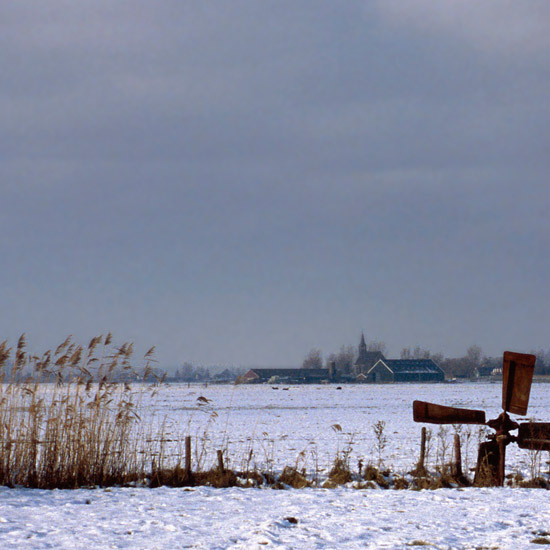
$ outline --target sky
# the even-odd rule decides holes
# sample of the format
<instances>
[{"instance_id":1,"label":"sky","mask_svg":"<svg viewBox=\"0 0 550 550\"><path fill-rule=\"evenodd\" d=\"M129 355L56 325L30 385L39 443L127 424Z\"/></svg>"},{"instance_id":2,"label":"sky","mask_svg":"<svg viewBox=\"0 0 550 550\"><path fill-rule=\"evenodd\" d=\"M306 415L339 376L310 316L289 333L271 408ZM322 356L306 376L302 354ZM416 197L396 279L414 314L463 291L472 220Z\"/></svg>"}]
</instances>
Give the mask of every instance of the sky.
<instances>
[{"instance_id":1,"label":"sky","mask_svg":"<svg viewBox=\"0 0 550 550\"><path fill-rule=\"evenodd\" d=\"M475 343L488 355L549 347L550 157L550 4L544 0L525 2L359 0L193 1L27 0L0 3L0 338L13 344L24 331L32 351L55 347L71 333L78 342L111 331L117 341L133 341L138 351L155 345L158 363L168 369L188 361L203 365L298 366L312 347L327 354L347 344L357 345L363 330L367 339L386 342L389 356L416 345L450 356L461 356Z\"/></svg>"}]
</instances>

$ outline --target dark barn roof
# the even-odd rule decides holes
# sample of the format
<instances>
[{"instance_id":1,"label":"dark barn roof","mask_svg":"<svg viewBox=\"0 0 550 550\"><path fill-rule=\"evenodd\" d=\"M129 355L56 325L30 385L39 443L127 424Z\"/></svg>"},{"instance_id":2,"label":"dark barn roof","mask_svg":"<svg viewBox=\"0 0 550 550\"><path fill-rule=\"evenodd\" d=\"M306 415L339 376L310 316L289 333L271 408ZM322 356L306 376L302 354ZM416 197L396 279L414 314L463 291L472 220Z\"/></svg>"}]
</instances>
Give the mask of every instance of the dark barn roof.
<instances>
[{"instance_id":1,"label":"dark barn roof","mask_svg":"<svg viewBox=\"0 0 550 550\"><path fill-rule=\"evenodd\" d=\"M373 382L435 382L444 381L445 376L443 371L430 359L402 359L390 360L384 359L377 362L367 373L368 381Z\"/></svg>"},{"instance_id":2,"label":"dark barn roof","mask_svg":"<svg viewBox=\"0 0 550 550\"><path fill-rule=\"evenodd\" d=\"M384 360L384 362L392 372L402 374L433 374L443 372L431 359L396 359L394 360Z\"/></svg>"}]
</instances>

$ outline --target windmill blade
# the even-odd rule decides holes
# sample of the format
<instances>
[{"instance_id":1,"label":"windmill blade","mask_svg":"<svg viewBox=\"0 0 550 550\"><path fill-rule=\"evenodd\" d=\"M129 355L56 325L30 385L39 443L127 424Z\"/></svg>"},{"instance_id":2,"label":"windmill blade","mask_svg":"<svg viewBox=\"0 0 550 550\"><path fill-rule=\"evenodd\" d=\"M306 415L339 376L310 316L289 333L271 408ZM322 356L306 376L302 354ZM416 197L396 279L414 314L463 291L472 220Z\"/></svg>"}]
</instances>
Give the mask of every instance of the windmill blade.
<instances>
[{"instance_id":1,"label":"windmill blade","mask_svg":"<svg viewBox=\"0 0 550 550\"><path fill-rule=\"evenodd\" d=\"M485 412L480 410L475 410L451 407L420 401L413 401L413 421L437 424L485 424Z\"/></svg>"},{"instance_id":2,"label":"windmill blade","mask_svg":"<svg viewBox=\"0 0 550 550\"><path fill-rule=\"evenodd\" d=\"M527 422L525 423L520 423L517 438L517 443L520 448L534 450L550 450L550 423Z\"/></svg>"},{"instance_id":3,"label":"windmill blade","mask_svg":"<svg viewBox=\"0 0 550 550\"><path fill-rule=\"evenodd\" d=\"M503 357L503 377L502 400L502 406L505 411L520 415L525 415L527 411L536 358L534 355L517 353L506 351Z\"/></svg>"}]
</instances>

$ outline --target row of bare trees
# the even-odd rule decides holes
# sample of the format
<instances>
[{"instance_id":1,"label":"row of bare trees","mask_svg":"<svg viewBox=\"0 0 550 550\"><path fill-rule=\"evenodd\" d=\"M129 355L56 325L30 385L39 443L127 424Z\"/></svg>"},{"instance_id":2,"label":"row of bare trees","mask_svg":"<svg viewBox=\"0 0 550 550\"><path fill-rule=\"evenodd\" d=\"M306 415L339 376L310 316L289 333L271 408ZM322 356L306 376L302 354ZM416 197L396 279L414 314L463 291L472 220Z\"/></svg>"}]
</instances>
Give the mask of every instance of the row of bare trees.
<instances>
[{"instance_id":1,"label":"row of bare trees","mask_svg":"<svg viewBox=\"0 0 550 550\"><path fill-rule=\"evenodd\" d=\"M184 362L182 366L177 368L174 375L174 380L179 381L187 382L191 382L206 381L210 379L210 373L209 369L201 366L196 366L189 362Z\"/></svg>"},{"instance_id":2,"label":"row of bare trees","mask_svg":"<svg viewBox=\"0 0 550 550\"><path fill-rule=\"evenodd\" d=\"M349 374L352 372L354 363L357 358L357 351L355 347L351 345L342 345L340 349L337 353L330 353L324 361L321 350L317 348L313 348L305 357L302 364L302 368L319 368L328 367L333 361L336 366L337 371L344 374ZM387 354L387 347L385 343L381 341L372 341L367 343L367 351L378 351L383 354Z\"/></svg>"},{"instance_id":3,"label":"row of bare trees","mask_svg":"<svg viewBox=\"0 0 550 550\"><path fill-rule=\"evenodd\" d=\"M400 359L432 359L445 373L449 378L460 377L471 378L476 376L486 366L488 371L502 366L502 357L491 357L484 355L482 348L478 345L471 345L463 356L455 357L446 357L440 352L434 353L427 349L420 346L402 348L400 355ZM358 354L356 347L349 345L343 345L337 353L330 353L324 360L321 350L317 348L312 349L305 357L302 364L302 368L321 368L335 362L336 370L344 374L352 373L353 366ZM550 375L550 350L539 349L531 352L536 355L537 359L535 373L542 375ZM379 341L372 341L367 344L367 351L379 351L385 355L387 351L386 343Z\"/></svg>"}]
</instances>

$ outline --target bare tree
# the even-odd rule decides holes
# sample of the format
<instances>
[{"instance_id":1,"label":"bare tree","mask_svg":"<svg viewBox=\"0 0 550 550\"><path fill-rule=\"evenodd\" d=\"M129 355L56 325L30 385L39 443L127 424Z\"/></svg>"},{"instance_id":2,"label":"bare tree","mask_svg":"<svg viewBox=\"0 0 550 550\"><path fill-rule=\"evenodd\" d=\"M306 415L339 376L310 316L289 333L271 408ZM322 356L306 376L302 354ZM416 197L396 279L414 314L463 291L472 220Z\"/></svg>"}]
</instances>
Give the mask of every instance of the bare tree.
<instances>
[{"instance_id":1,"label":"bare tree","mask_svg":"<svg viewBox=\"0 0 550 550\"><path fill-rule=\"evenodd\" d=\"M384 356L387 352L387 346L385 342L381 341L370 341L367 345L367 351L376 351L381 352Z\"/></svg>"},{"instance_id":2,"label":"bare tree","mask_svg":"<svg viewBox=\"0 0 550 550\"><path fill-rule=\"evenodd\" d=\"M472 368L476 368L480 366L482 355L482 350L480 346L476 345L473 345L468 348L466 355L470 364L471 364Z\"/></svg>"},{"instance_id":3,"label":"bare tree","mask_svg":"<svg viewBox=\"0 0 550 550\"><path fill-rule=\"evenodd\" d=\"M467 367L468 376L472 377L476 375L481 364L482 354L482 348L476 345L471 345L468 349L466 353L465 360Z\"/></svg>"},{"instance_id":4,"label":"bare tree","mask_svg":"<svg viewBox=\"0 0 550 550\"><path fill-rule=\"evenodd\" d=\"M355 357L355 351L353 346L349 345L347 346L343 345L337 354L333 353L327 357L326 362L327 368L333 361L335 364L337 372L345 374L349 374L352 370Z\"/></svg>"},{"instance_id":5,"label":"bare tree","mask_svg":"<svg viewBox=\"0 0 550 550\"><path fill-rule=\"evenodd\" d=\"M322 368L323 364L322 354L320 350L316 348L314 348L307 354L302 364L302 368L307 369L315 369Z\"/></svg>"},{"instance_id":6,"label":"bare tree","mask_svg":"<svg viewBox=\"0 0 550 550\"><path fill-rule=\"evenodd\" d=\"M431 352L428 350L417 345L412 350L408 347L402 349L400 355L402 359L427 359L431 358Z\"/></svg>"},{"instance_id":7,"label":"bare tree","mask_svg":"<svg viewBox=\"0 0 550 550\"><path fill-rule=\"evenodd\" d=\"M195 377L195 368L193 364L189 362L185 361L187 362L184 362L180 370L180 376L182 380L188 381L192 381Z\"/></svg>"}]
</instances>

